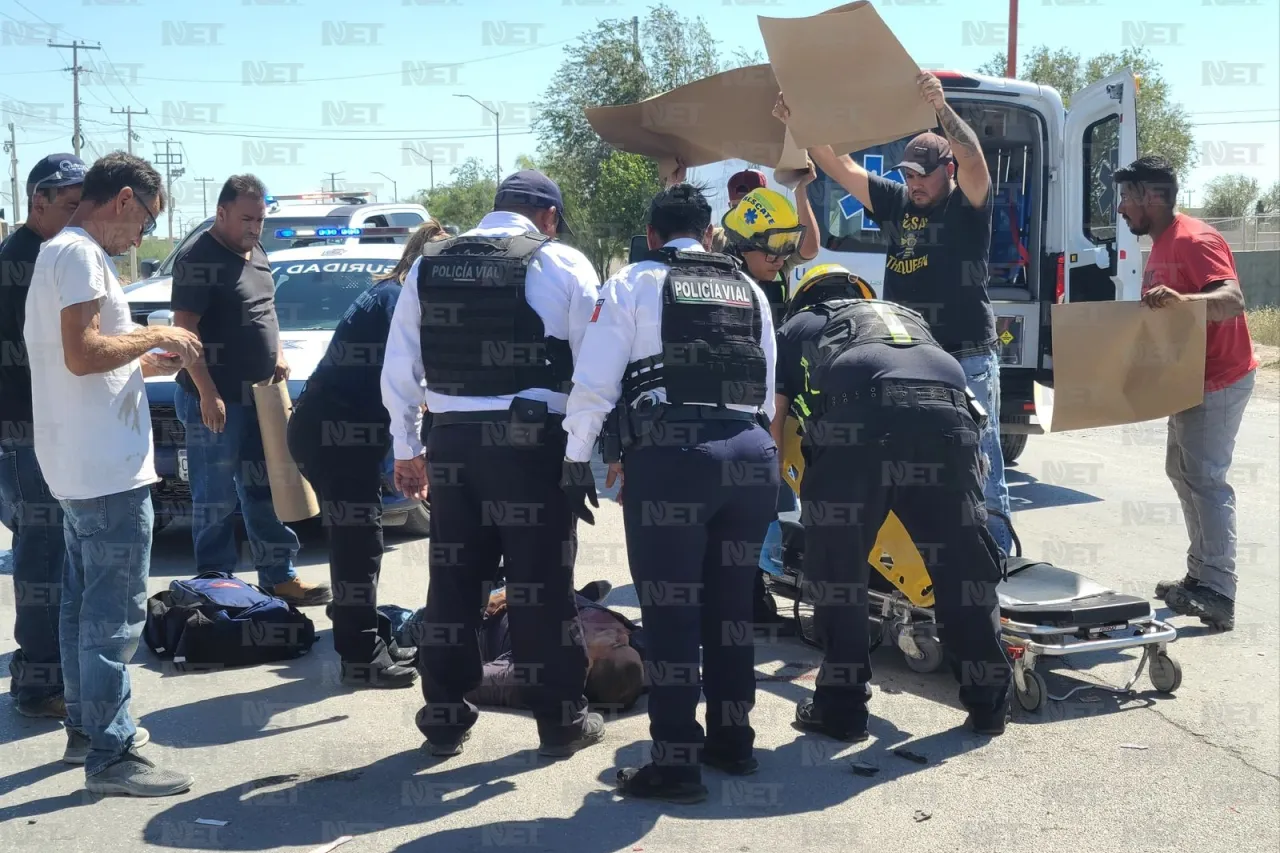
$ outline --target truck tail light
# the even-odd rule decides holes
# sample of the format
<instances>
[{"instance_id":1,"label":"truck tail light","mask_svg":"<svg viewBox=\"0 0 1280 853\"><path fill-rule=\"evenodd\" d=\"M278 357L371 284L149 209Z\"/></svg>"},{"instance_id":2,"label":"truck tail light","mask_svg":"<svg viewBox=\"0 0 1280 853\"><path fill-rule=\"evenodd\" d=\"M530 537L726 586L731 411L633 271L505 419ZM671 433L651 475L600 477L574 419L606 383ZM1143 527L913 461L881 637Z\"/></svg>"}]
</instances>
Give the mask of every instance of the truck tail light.
<instances>
[{"instance_id":1,"label":"truck tail light","mask_svg":"<svg viewBox=\"0 0 1280 853\"><path fill-rule=\"evenodd\" d=\"M1055 301L1060 304L1064 302L1065 294L1065 254L1060 254L1057 259L1057 266L1055 292Z\"/></svg>"}]
</instances>

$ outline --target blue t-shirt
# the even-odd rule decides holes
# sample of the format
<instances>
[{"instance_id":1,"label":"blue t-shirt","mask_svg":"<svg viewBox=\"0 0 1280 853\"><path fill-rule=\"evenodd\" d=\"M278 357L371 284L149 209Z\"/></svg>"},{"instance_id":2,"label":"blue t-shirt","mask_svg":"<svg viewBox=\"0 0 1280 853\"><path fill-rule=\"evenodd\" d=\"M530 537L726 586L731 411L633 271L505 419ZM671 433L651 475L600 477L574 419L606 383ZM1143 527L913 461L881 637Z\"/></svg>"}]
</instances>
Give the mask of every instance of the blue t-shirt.
<instances>
[{"instance_id":1,"label":"blue t-shirt","mask_svg":"<svg viewBox=\"0 0 1280 853\"><path fill-rule=\"evenodd\" d=\"M326 353L307 382L306 392L309 401L314 402L318 396L325 405L356 420L381 423L385 427L390 425L390 418L382 402L380 381L387 340L394 310L403 286L395 280L379 282L361 294L352 304L337 324Z\"/></svg>"}]
</instances>

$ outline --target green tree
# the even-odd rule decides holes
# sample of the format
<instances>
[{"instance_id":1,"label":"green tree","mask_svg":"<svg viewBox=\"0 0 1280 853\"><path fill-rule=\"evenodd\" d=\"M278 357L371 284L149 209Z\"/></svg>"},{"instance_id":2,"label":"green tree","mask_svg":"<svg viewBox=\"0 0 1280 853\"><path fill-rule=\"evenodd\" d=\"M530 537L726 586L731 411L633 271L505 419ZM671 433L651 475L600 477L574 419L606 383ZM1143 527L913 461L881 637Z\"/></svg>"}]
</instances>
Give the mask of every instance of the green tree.
<instances>
[{"instance_id":1,"label":"green tree","mask_svg":"<svg viewBox=\"0 0 1280 853\"><path fill-rule=\"evenodd\" d=\"M1163 77L1161 67L1144 48L1129 48L1119 53L1103 53L1084 61L1080 55L1065 49L1052 50L1040 45L1019 60L1018 78L1054 88L1061 94L1064 104L1069 107L1071 96L1083 88L1124 68L1130 69L1139 80L1137 100L1138 155L1156 154L1166 157L1175 168L1180 178L1186 179L1197 158L1189 115L1181 104L1172 100L1169 84ZM1003 77L1006 69L1006 54L1000 53L978 68L979 73Z\"/></svg>"},{"instance_id":2,"label":"green tree","mask_svg":"<svg viewBox=\"0 0 1280 853\"><path fill-rule=\"evenodd\" d=\"M1242 174L1229 174L1216 177L1207 183L1202 190L1204 200L1201 212L1205 218L1217 218L1242 217L1253 212L1260 195L1260 188L1257 180Z\"/></svg>"},{"instance_id":3,"label":"green tree","mask_svg":"<svg viewBox=\"0 0 1280 853\"><path fill-rule=\"evenodd\" d=\"M631 235L643 232L649 200L662 188L656 162L616 151L603 142L585 119L586 108L630 104L733 67L758 57L740 51L734 58L722 63L717 43L701 18L685 18L664 4L651 8L641 22L638 57L629 19L601 20L595 29L565 48L563 61L538 108L535 130L539 140L537 166L558 182L566 199L567 215L576 235L571 241L587 255L602 276L608 273L610 261L622 255Z\"/></svg>"},{"instance_id":4,"label":"green tree","mask_svg":"<svg viewBox=\"0 0 1280 853\"><path fill-rule=\"evenodd\" d=\"M1275 181L1259 201L1262 206L1262 212L1266 214L1275 214L1280 213L1280 181Z\"/></svg>"},{"instance_id":5,"label":"green tree","mask_svg":"<svg viewBox=\"0 0 1280 853\"><path fill-rule=\"evenodd\" d=\"M449 182L437 185L434 190L420 190L412 197L411 202L423 204L431 215L445 225L454 225L463 231L473 228L484 215L492 209L496 186L492 171L477 158L470 158L451 171Z\"/></svg>"}]
</instances>

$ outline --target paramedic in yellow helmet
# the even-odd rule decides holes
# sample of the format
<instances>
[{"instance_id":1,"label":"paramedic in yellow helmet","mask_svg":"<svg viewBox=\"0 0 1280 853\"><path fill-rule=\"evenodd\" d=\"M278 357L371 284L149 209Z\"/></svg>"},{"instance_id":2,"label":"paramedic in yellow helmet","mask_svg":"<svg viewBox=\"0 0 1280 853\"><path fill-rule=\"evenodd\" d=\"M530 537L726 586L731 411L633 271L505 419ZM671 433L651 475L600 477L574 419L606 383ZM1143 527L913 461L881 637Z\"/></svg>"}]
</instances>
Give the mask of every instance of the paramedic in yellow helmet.
<instances>
[{"instance_id":1,"label":"paramedic in yellow helmet","mask_svg":"<svg viewBox=\"0 0 1280 853\"><path fill-rule=\"evenodd\" d=\"M713 234L712 248L737 258L750 278L757 282L769 300L776 328L785 312L789 293L789 278L795 266L817 255L816 244L807 258L801 254L807 238L816 243L812 221L808 226L800 221L796 209L786 197L775 190L760 188L748 193L723 217L719 234ZM797 190L803 195L803 187ZM718 248L721 239L724 244Z\"/></svg>"},{"instance_id":2,"label":"paramedic in yellow helmet","mask_svg":"<svg viewBox=\"0 0 1280 853\"><path fill-rule=\"evenodd\" d=\"M775 441L782 447L785 412L793 411L802 424L803 475L800 480L801 522L805 530L804 596L814 607L815 635L825 654L813 697L797 705L796 721L801 728L851 743L866 739L871 676L868 635L868 555L890 511L897 516L924 557L932 581L938 630L950 654L971 729L980 734L1001 735L1007 719L1011 668L997 631L997 584L1001 575L998 547L987 529L979 439L984 414L967 393L960 363L937 343L922 316L907 308L875 299L867 284L838 265L822 265L809 272L798 287L777 338Z\"/></svg>"},{"instance_id":3,"label":"paramedic in yellow helmet","mask_svg":"<svg viewBox=\"0 0 1280 853\"><path fill-rule=\"evenodd\" d=\"M779 256L768 251L744 251L741 242L735 242L728 228L724 225L713 228L710 245L711 252L734 255L744 263L748 273L763 289L772 306L776 329L787 300L793 271L798 266L815 258L820 250L819 231L807 190L816 179L817 173L813 161L809 159L805 170L801 171L794 189L795 199L794 204L782 194L768 188L765 173L755 169L744 169L734 174L727 183L727 195L731 215L747 196L759 192L766 193L767 204L779 210L789 206L792 212L787 216L801 234L790 254ZM687 168L678 162L675 169L664 177L667 186L683 182L687 175Z\"/></svg>"}]
</instances>

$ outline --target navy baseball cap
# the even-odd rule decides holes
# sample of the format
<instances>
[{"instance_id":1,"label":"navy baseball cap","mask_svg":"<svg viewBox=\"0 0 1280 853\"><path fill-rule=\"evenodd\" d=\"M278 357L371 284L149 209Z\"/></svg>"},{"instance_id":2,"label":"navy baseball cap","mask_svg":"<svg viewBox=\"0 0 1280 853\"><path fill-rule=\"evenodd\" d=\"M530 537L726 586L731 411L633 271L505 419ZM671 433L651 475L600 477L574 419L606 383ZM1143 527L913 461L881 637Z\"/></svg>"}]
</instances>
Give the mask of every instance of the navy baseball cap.
<instances>
[{"instance_id":1,"label":"navy baseball cap","mask_svg":"<svg viewBox=\"0 0 1280 853\"><path fill-rule=\"evenodd\" d=\"M495 193L494 207L504 204L523 205L541 209L556 207L558 214L557 234L573 234L564 215L564 204L562 194L557 184L544 174L536 170L529 169L517 172L504 179Z\"/></svg>"},{"instance_id":2,"label":"navy baseball cap","mask_svg":"<svg viewBox=\"0 0 1280 853\"><path fill-rule=\"evenodd\" d=\"M58 188L82 184L88 168L80 158L70 153L51 154L37 162L29 175L27 181L27 189L29 194L40 188Z\"/></svg>"}]
</instances>

